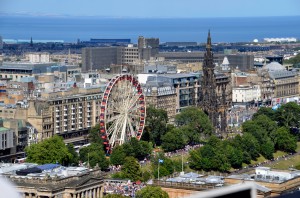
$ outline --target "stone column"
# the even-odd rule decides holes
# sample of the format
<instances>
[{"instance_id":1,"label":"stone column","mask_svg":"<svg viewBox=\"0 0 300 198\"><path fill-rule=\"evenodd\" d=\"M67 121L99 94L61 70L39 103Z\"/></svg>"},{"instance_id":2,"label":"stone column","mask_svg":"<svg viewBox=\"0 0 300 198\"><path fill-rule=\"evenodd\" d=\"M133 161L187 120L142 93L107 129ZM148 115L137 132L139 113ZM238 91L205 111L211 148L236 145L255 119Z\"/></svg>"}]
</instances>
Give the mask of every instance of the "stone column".
<instances>
[{"instance_id":1,"label":"stone column","mask_svg":"<svg viewBox=\"0 0 300 198\"><path fill-rule=\"evenodd\" d=\"M103 196L103 192L104 188L102 187L97 188L99 189L99 197L102 198Z\"/></svg>"},{"instance_id":2,"label":"stone column","mask_svg":"<svg viewBox=\"0 0 300 198\"><path fill-rule=\"evenodd\" d=\"M96 189L94 189L96 188L92 189L93 194L93 198L96 198Z\"/></svg>"},{"instance_id":3,"label":"stone column","mask_svg":"<svg viewBox=\"0 0 300 198\"><path fill-rule=\"evenodd\" d=\"M96 198L100 198L100 191L98 186L95 190L96 190Z\"/></svg>"}]
</instances>

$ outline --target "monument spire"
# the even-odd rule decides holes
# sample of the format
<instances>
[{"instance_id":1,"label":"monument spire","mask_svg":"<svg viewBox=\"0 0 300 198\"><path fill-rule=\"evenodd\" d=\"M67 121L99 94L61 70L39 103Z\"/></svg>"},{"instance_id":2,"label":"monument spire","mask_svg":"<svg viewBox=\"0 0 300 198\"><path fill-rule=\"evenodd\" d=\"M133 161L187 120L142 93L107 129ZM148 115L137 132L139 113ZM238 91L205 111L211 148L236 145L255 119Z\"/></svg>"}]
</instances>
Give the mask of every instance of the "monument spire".
<instances>
[{"instance_id":1,"label":"monument spire","mask_svg":"<svg viewBox=\"0 0 300 198\"><path fill-rule=\"evenodd\" d=\"M207 43L206 47L207 49L211 49L211 40L210 29L208 32Z\"/></svg>"}]
</instances>

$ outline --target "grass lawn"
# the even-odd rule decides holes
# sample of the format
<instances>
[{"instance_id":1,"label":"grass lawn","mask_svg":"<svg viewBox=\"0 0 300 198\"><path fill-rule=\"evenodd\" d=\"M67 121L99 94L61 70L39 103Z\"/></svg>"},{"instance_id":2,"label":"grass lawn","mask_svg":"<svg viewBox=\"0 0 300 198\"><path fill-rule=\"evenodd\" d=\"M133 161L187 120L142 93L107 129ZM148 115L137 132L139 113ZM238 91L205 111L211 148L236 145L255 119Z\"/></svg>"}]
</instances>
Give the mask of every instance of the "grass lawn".
<instances>
[{"instance_id":1,"label":"grass lawn","mask_svg":"<svg viewBox=\"0 0 300 198\"><path fill-rule=\"evenodd\" d=\"M291 167L294 167L300 164L300 155L296 155L294 156L290 156L285 160L280 161L275 163L276 164L266 165L267 166L276 169L287 169ZM276 151L278 152L274 153L274 158L276 158L284 155L288 153L281 151ZM297 142L297 145L296 152L299 152L300 150L300 142Z\"/></svg>"},{"instance_id":2,"label":"grass lawn","mask_svg":"<svg viewBox=\"0 0 300 198\"><path fill-rule=\"evenodd\" d=\"M142 165L141 168L141 169L143 172L148 171L152 171L151 164L152 163L147 163L146 165Z\"/></svg>"},{"instance_id":3,"label":"grass lawn","mask_svg":"<svg viewBox=\"0 0 300 198\"><path fill-rule=\"evenodd\" d=\"M297 142L297 145L296 152L299 152L300 150L300 142Z\"/></svg>"},{"instance_id":4,"label":"grass lawn","mask_svg":"<svg viewBox=\"0 0 300 198\"><path fill-rule=\"evenodd\" d=\"M287 169L292 166L295 167L295 166L300 164L300 155L298 155L290 157L286 160L281 161L273 165L265 165L276 169ZM187 163L188 161L189 153L185 153L183 156L183 163L187 165L185 169L186 172L192 171L192 169L190 169ZM256 161L252 160L251 161L251 165L253 165L266 161L266 160L261 154L257 159ZM274 158L280 157L288 153L281 151L277 151L273 154ZM180 154L170 157L170 159L175 160L182 160L182 158L181 154ZM149 164L147 165L142 167L142 170L151 170L151 165ZM296 152L299 152L300 150L300 142L297 142L297 145ZM243 167L248 166L247 164L243 163L242 166Z\"/></svg>"},{"instance_id":5,"label":"grass lawn","mask_svg":"<svg viewBox=\"0 0 300 198\"><path fill-rule=\"evenodd\" d=\"M261 155L256 159L258 160L251 160L251 165L253 165L266 161L267 159ZM286 152L281 151L277 151L273 154L274 158L280 157L286 154ZM242 166L243 167L248 166L247 164L243 163ZM300 147L300 144L299 145Z\"/></svg>"},{"instance_id":6,"label":"grass lawn","mask_svg":"<svg viewBox=\"0 0 300 198\"><path fill-rule=\"evenodd\" d=\"M287 169L291 167L295 167L295 166L300 164L300 155L294 155L296 156L289 157L285 160L280 161L274 164L269 165L265 165L270 167L271 167L271 168L283 170Z\"/></svg>"},{"instance_id":7,"label":"grass lawn","mask_svg":"<svg viewBox=\"0 0 300 198\"><path fill-rule=\"evenodd\" d=\"M187 172L195 171L191 169L188 164L189 153L185 153L182 157L181 154L179 154L175 156L170 157L170 159L174 160L178 160L179 161L183 160L183 162L185 165L184 171Z\"/></svg>"}]
</instances>

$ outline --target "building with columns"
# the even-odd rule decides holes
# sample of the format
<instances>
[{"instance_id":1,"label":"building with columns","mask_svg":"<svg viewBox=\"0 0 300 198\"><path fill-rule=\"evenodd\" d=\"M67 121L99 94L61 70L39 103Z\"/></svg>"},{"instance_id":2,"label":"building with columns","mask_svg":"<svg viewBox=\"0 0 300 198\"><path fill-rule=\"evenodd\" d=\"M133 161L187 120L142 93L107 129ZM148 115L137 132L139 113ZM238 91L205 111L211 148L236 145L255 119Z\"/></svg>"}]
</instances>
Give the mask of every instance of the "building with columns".
<instances>
[{"instance_id":1,"label":"building with columns","mask_svg":"<svg viewBox=\"0 0 300 198\"><path fill-rule=\"evenodd\" d=\"M93 170L81 167L65 167L65 170L62 171L63 174L57 173L54 176L53 172L48 174L40 173L34 173L29 176L19 176L15 174L7 174L3 176L7 179L12 182L22 198L98 198L103 197L103 182L104 173L97 168L93 169Z\"/></svg>"}]
</instances>

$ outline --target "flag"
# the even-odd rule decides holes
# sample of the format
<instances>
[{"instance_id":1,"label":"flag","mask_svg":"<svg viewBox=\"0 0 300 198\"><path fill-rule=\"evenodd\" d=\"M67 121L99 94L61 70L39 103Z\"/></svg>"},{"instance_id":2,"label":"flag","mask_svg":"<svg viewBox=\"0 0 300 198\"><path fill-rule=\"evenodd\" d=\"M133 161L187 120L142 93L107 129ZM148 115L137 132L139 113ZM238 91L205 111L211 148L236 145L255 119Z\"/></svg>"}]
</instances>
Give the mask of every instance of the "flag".
<instances>
[{"instance_id":1,"label":"flag","mask_svg":"<svg viewBox=\"0 0 300 198\"><path fill-rule=\"evenodd\" d=\"M159 163L163 163L164 160L160 159L158 161Z\"/></svg>"}]
</instances>

